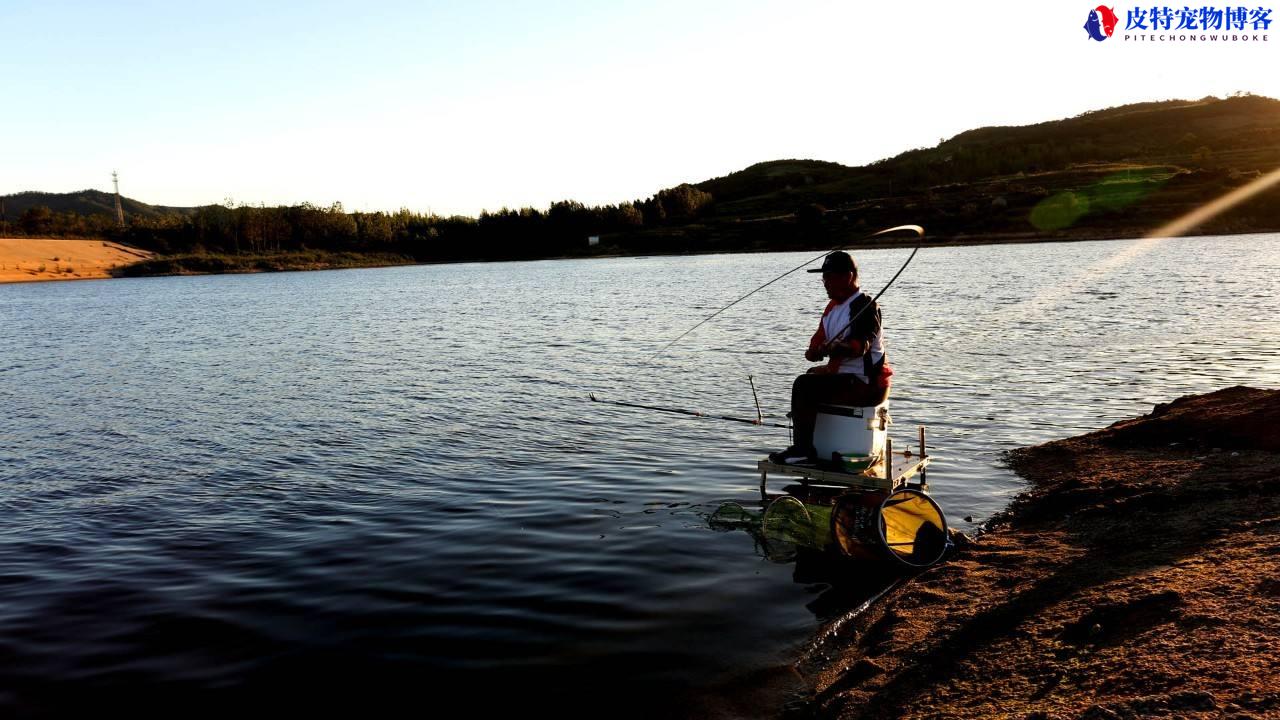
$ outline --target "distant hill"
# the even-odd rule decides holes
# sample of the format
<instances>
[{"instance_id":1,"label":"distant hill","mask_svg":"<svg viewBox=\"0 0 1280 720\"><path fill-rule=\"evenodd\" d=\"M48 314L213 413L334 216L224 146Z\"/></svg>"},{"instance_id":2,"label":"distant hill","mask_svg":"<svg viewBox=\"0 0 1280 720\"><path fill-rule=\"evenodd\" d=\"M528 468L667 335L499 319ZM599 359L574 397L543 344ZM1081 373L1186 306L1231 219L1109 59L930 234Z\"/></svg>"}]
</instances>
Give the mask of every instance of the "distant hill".
<instances>
[{"instance_id":1,"label":"distant hill","mask_svg":"<svg viewBox=\"0 0 1280 720\"><path fill-rule=\"evenodd\" d=\"M959 183L988 183L1040 174L1049 186L1062 185L1051 174L1087 169L1091 165L1103 172L1121 167L1174 166L1181 170L1247 173L1280 167L1280 100L1247 95L1238 97L1140 103L1084 113L1076 117L1024 126L979 128L962 133L932 148L911 150L866 166L852 167L816 160L785 160L756 164L735 173L694 184L714 197L715 217L762 217L790 211L811 202L831 208L853 207L863 201L927 194L928 190Z\"/></svg>"},{"instance_id":2,"label":"distant hill","mask_svg":"<svg viewBox=\"0 0 1280 720\"><path fill-rule=\"evenodd\" d=\"M55 212L72 212L84 215L104 214L115 216L115 194L91 189L76 192L56 193L28 191L2 196L5 218L11 221L18 218L32 206L44 206ZM160 206L147 204L122 195L121 202L126 215L152 218L170 214L187 215L193 214L197 208Z\"/></svg>"}]
</instances>

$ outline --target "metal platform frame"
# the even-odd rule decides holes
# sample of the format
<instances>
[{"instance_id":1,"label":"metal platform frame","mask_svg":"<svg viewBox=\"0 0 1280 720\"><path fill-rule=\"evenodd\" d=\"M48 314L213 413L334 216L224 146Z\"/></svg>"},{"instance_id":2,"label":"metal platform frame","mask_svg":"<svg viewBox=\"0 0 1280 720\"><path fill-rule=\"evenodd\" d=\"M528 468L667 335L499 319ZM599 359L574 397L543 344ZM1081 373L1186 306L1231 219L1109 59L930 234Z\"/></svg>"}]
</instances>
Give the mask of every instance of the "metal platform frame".
<instances>
[{"instance_id":1,"label":"metal platform frame","mask_svg":"<svg viewBox=\"0 0 1280 720\"><path fill-rule=\"evenodd\" d=\"M854 473L823 469L812 465L776 463L766 458L757 463L761 478L760 489L762 498L767 499L766 486L769 473L800 478L802 484L841 486L872 491L877 490L891 491L908 486L908 481L917 476L920 480L911 487L927 491L927 477L926 470L932 459L925 451L925 429L922 425L919 429L919 453L914 455L910 449L897 454L893 452L891 439L886 438L884 458L892 458L887 471L884 459L861 473Z\"/></svg>"}]
</instances>

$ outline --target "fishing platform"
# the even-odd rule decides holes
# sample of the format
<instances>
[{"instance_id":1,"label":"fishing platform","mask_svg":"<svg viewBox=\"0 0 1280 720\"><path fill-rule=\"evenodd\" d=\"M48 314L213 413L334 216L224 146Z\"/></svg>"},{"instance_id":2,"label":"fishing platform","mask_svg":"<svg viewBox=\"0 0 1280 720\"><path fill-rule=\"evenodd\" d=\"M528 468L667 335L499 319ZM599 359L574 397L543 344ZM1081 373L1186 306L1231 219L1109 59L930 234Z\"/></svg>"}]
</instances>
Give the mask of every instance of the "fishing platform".
<instances>
[{"instance_id":1,"label":"fishing platform","mask_svg":"<svg viewBox=\"0 0 1280 720\"><path fill-rule=\"evenodd\" d=\"M924 425L918 428L919 448L895 452L887 431L890 421L886 402L874 407L819 405L812 442L816 458L759 461L761 499L766 505L759 519L761 537L784 546L804 546L824 551L834 548L843 556L871 560L888 560L900 568L921 569L939 561L951 546L944 512L927 493L927 469L932 460L926 450ZM766 491L769 474L798 478L802 487L790 486L780 495L771 499Z\"/></svg>"},{"instance_id":2,"label":"fishing platform","mask_svg":"<svg viewBox=\"0 0 1280 720\"><path fill-rule=\"evenodd\" d=\"M918 426L918 447L915 453L909 448L896 453L886 431L890 422L886 405L868 408L824 406L818 412L814 436L814 444L820 460L778 462L769 458L758 461L761 494L766 496L767 477L771 474L797 478L804 485L834 486L867 491L891 491L908 487L927 492L927 469L933 459L926 451L926 427Z\"/></svg>"}]
</instances>

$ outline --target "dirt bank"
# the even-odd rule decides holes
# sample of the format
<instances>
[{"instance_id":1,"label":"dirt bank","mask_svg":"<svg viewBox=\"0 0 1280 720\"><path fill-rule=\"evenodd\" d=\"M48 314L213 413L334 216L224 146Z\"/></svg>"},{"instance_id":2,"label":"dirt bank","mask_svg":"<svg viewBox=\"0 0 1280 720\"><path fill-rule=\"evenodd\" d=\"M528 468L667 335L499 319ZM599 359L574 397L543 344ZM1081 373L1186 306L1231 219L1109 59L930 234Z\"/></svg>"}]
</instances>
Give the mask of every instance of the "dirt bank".
<instances>
[{"instance_id":1,"label":"dirt bank","mask_svg":"<svg viewBox=\"0 0 1280 720\"><path fill-rule=\"evenodd\" d=\"M101 240L63 239L0 238L0 282L101 278L110 277L110 271L113 267L126 265L150 258L152 253Z\"/></svg>"},{"instance_id":2,"label":"dirt bank","mask_svg":"<svg viewBox=\"0 0 1280 720\"><path fill-rule=\"evenodd\" d=\"M816 688L808 711L827 718L1000 718L1280 717L1280 391L1235 387L1158 406L1149 415L1090 434L1017 451L1010 462L1031 485L979 540L959 550L951 560L901 585L865 614L848 623L800 667Z\"/></svg>"}]
</instances>

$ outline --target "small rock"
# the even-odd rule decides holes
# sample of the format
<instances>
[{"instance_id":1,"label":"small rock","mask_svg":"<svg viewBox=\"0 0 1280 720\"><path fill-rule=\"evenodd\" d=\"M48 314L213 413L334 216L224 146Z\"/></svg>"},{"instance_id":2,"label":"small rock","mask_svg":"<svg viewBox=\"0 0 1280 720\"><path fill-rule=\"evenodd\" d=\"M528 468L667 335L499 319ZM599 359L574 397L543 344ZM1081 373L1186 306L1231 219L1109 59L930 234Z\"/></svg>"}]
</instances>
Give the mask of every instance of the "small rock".
<instances>
[{"instance_id":1,"label":"small rock","mask_svg":"<svg viewBox=\"0 0 1280 720\"><path fill-rule=\"evenodd\" d=\"M1217 709L1217 702L1213 695L1207 692L1199 691L1183 691L1169 695L1170 705L1178 709L1211 710Z\"/></svg>"},{"instance_id":2,"label":"small rock","mask_svg":"<svg viewBox=\"0 0 1280 720\"><path fill-rule=\"evenodd\" d=\"M886 671L883 667L871 659L864 658L857 661L849 671L860 677L871 677L882 674Z\"/></svg>"},{"instance_id":3,"label":"small rock","mask_svg":"<svg viewBox=\"0 0 1280 720\"><path fill-rule=\"evenodd\" d=\"M1096 704L1090 706L1082 713L1081 717L1085 720L1119 720L1120 715L1111 709Z\"/></svg>"},{"instance_id":4,"label":"small rock","mask_svg":"<svg viewBox=\"0 0 1280 720\"><path fill-rule=\"evenodd\" d=\"M1090 627L1089 632L1089 637L1095 637L1101 635L1104 629L1100 623L1095 623Z\"/></svg>"},{"instance_id":5,"label":"small rock","mask_svg":"<svg viewBox=\"0 0 1280 720\"><path fill-rule=\"evenodd\" d=\"M970 515L968 515L963 518L964 522L967 522L972 523L974 518Z\"/></svg>"},{"instance_id":6,"label":"small rock","mask_svg":"<svg viewBox=\"0 0 1280 720\"><path fill-rule=\"evenodd\" d=\"M1238 452L1231 452L1230 455L1230 457L1239 457L1240 453Z\"/></svg>"}]
</instances>

